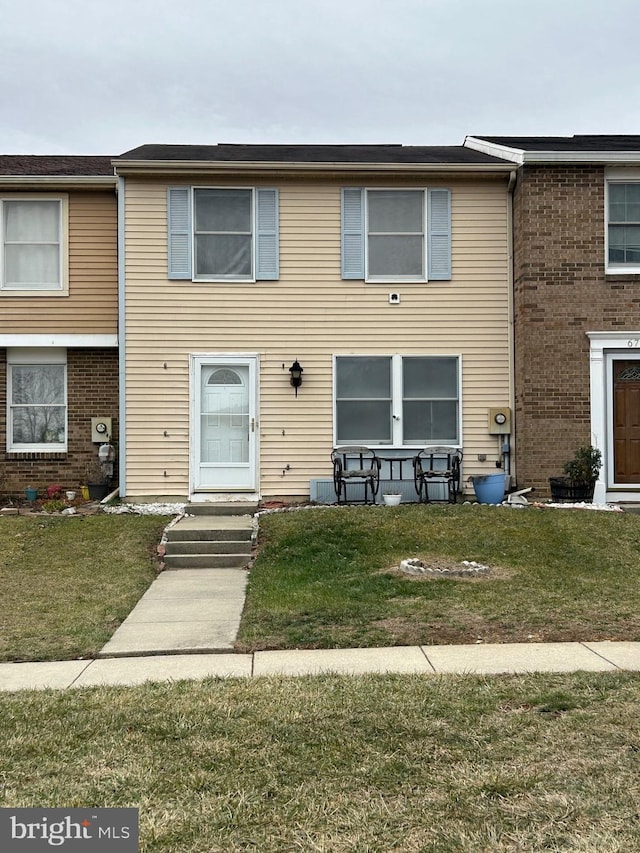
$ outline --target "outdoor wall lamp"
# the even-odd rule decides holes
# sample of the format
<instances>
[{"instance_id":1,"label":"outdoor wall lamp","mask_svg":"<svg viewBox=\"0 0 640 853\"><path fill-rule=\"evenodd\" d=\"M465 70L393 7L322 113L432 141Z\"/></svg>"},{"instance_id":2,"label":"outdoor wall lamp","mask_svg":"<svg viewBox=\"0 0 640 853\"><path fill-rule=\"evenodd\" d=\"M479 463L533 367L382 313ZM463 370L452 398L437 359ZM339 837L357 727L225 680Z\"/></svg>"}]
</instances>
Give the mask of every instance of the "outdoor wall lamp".
<instances>
[{"instance_id":1,"label":"outdoor wall lamp","mask_svg":"<svg viewBox=\"0 0 640 853\"><path fill-rule=\"evenodd\" d=\"M290 384L294 387L296 398L297 396L298 388L302 385L302 377L303 369L297 359L293 363L289 369L290 375Z\"/></svg>"}]
</instances>

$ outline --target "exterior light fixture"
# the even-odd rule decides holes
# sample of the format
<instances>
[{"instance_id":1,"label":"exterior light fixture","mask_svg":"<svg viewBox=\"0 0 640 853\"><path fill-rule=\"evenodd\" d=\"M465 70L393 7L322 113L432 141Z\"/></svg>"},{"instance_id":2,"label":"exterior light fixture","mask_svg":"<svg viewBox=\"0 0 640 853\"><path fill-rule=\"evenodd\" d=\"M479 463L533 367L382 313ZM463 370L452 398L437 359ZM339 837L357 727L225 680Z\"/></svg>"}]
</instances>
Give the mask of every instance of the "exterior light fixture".
<instances>
[{"instance_id":1,"label":"exterior light fixture","mask_svg":"<svg viewBox=\"0 0 640 853\"><path fill-rule=\"evenodd\" d=\"M296 398L297 396L298 388L302 385L302 377L303 369L297 359L293 363L289 369L290 375L290 384L294 387Z\"/></svg>"}]
</instances>

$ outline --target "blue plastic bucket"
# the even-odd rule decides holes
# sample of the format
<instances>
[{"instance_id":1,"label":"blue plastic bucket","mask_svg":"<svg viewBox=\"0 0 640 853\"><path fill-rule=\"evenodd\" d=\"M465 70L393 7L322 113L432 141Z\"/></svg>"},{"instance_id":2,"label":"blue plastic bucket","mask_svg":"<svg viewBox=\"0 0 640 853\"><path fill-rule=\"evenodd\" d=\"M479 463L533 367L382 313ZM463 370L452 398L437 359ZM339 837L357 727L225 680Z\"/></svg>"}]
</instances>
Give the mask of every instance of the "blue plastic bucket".
<instances>
[{"instance_id":1,"label":"blue plastic bucket","mask_svg":"<svg viewBox=\"0 0 640 853\"><path fill-rule=\"evenodd\" d=\"M492 474L472 477L472 481L477 500L481 503L492 504L497 504L501 503L505 492L505 476L504 472Z\"/></svg>"}]
</instances>

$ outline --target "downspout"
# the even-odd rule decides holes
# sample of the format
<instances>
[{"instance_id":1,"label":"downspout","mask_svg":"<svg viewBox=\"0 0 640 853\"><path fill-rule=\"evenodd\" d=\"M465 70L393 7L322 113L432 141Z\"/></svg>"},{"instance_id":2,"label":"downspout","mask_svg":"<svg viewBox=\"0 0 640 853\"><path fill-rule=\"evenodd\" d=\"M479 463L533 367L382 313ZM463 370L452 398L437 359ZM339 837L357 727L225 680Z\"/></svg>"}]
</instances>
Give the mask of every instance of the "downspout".
<instances>
[{"instance_id":1,"label":"downspout","mask_svg":"<svg viewBox=\"0 0 640 853\"><path fill-rule=\"evenodd\" d=\"M511 424L511 430L513 435L515 424L515 362L514 329L514 252L513 225L513 196L517 180L517 169L512 169L509 174L507 205L508 274L508 343L510 384L509 393L509 405L512 413ZM502 445L502 455L505 473L510 475L514 478L511 486L515 488L517 480L517 472L513 463L511 441L511 435L504 435Z\"/></svg>"},{"instance_id":2,"label":"downspout","mask_svg":"<svg viewBox=\"0 0 640 853\"><path fill-rule=\"evenodd\" d=\"M126 402L126 336L125 311L125 179L118 176L118 195L117 199L118 209L117 217L118 245L118 341L119 367L119 492L121 497L126 496L126 427L127 423Z\"/></svg>"}]
</instances>

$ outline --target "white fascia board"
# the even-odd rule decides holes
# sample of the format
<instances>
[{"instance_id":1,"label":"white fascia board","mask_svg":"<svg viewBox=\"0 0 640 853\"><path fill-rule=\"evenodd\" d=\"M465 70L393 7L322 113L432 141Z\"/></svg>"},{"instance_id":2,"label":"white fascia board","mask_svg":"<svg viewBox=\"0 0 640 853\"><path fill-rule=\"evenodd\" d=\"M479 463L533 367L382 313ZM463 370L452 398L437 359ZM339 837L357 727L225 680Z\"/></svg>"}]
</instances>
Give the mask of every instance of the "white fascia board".
<instances>
[{"instance_id":1,"label":"white fascia board","mask_svg":"<svg viewBox=\"0 0 640 853\"><path fill-rule=\"evenodd\" d=\"M599 165L614 164L640 164L640 151L634 152L604 151L600 152L596 151L590 152L579 151L573 152L541 151L528 151L524 153L524 163L551 164L595 164Z\"/></svg>"},{"instance_id":2,"label":"white fascia board","mask_svg":"<svg viewBox=\"0 0 640 853\"><path fill-rule=\"evenodd\" d=\"M471 136L465 136L464 147L472 149L488 155L498 157L522 166L524 150L504 146Z\"/></svg>"},{"instance_id":3,"label":"white fascia board","mask_svg":"<svg viewBox=\"0 0 640 853\"><path fill-rule=\"evenodd\" d=\"M4 175L0 174L0 187L5 188L13 187L22 188L35 188L39 189L52 188L59 189L76 187L85 189L96 188L115 188L117 184L117 179L115 175L111 176L62 176Z\"/></svg>"},{"instance_id":4,"label":"white fascia board","mask_svg":"<svg viewBox=\"0 0 640 853\"><path fill-rule=\"evenodd\" d=\"M483 140L475 137L467 136L464 143L465 146L489 155L506 159L519 164L596 164L600 165L613 164L629 165L640 164L640 151L570 151L528 150L512 148Z\"/></svg>"},{"instance_id":5,"label":"white fascia board","mask_svg":"<svg viewBox=\"0 0 640 853\"><path fill-rule=\"evenodd\" d=\"M0 334L0 347L37 347L41 348L52 347L79 348L118 348L118 336L110 334L87 335L75 334Z\"/></svg>"}]
</instances>

